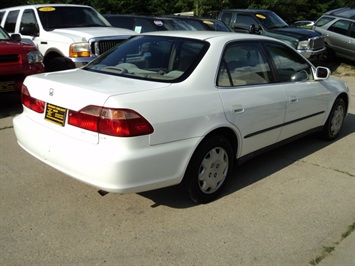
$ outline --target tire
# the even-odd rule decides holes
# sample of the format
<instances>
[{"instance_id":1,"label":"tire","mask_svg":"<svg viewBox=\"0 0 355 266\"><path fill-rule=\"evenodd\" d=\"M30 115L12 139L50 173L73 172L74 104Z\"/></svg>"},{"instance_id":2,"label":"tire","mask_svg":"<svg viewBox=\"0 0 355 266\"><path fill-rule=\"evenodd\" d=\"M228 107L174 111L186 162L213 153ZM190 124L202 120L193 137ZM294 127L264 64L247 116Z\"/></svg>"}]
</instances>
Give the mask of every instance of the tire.
<instances>
[{"instance_id":1,"label":"tire","mask_svg":"<svg viewBox=\"0 0 355 266\"><path fill-rule=\"evenodd\" d=\"M233 150L231 145L226 138L219 136L215 136L206 140L197 148L190 161L183 180L184 186L190 198L195 202L199 204L204 204L215 200L222 192L226 184L229 175L233 168L234 159L233 158Z\"/></svg>"},{"instance_id":2,"label":"tire","mask_svg":"<svg viewBox=\"0 0 355 266\"><path fill-rule=\"evenodd\" d=\"M329 116L324 126L323 125L322 136L325 140L334 140L339 134L339 133L344 121L346 113L346 106L344 101L342 98L338 98L335 102L333 106Z\"/></svg>"},{"instance_id":3,"label":"tire","mask_svg":"<svg viewBox=\"0 0 355 266\"><path fill-rule=\"evenodd\" d=\"M63 57L55 57L48 59L45 63L46 72L51 72L63 70L71 69L75 68L75 64L69 59L67 59Z\"/></svg>"}]
</instances>

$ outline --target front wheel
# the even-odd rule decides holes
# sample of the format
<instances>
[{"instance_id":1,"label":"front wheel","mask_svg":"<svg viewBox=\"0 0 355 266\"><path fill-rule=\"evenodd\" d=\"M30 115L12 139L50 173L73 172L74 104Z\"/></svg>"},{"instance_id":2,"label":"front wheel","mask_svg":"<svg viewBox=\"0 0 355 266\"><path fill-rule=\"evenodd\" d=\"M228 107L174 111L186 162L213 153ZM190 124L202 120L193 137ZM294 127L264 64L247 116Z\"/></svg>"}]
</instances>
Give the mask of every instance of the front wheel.
<instances>
[{"instance_id":1,"label":"front wheel","mask_svg":"<svg viewBox=\"0 0 355 266\"><path fill-rule=\"evenodd\" d=\"M191 199L197 203L202 204L210 202L216 199L221 193L226 184L227 178L232 170L234 161L233 156L233 150L231 145L226 138L220 136L216 136L206 140L202 143L200 145L195 152L190 161L184 177L184 185Z\"/></svg>"},{"instance_id":2,"label":"front wheel","mask_svg":"<svg viewBox=\"0 0 355 266\"><path fill-rule=\"evenodd\" d=\"M346 113L346 105L343 99L339 98L335 101L329 116L323 128L322 133L322 137L327 140L332 140L336 138L339 134L339 133L344 121Z\"/></svg>"}]
</instances>

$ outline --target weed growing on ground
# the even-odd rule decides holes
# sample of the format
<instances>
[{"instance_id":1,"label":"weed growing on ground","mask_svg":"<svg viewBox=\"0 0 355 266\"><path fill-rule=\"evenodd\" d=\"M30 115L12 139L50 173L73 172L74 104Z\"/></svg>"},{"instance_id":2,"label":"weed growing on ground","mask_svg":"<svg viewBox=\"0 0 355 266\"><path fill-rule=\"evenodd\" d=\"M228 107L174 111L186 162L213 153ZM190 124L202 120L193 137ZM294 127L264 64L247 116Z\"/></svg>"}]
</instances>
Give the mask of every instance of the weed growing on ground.
<instances>
[{"instance_id":1,"label":"weed growing on ground","mask_svg":"<svg viewBox=\"0 0 355 266\"><path fill-rule=\"evenodd\" d=\"M323 250L321 254L309 262L310 265L316 265L322 261L325 257L335 250L335 247L331 246L323 246ZM335 243L337 245L339 245L341 241L351 234L355 229L355 220L348 228L341 236L341 240Z\"/></svg>"}]
</instances>

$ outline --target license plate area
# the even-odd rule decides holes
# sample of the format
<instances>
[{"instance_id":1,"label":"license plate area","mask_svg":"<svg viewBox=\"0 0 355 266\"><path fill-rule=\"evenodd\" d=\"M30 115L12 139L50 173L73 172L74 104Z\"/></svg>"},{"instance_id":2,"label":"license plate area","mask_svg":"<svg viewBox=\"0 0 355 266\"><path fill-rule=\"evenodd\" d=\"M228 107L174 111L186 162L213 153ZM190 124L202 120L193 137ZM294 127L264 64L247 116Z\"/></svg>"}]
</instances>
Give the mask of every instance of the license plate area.
<instances>
[{"instance_id":1,"label":"license plate area","mask_svg":"<svg viewBox=\"0 0 355 266\"><path fill-rule=\"evenodd\" d=\"M13 81L0 81L0 92L8 92L15 91L15 82Z\"/></svg>"},{"instance_id":2,"label":"license plate area","mask_svg":"<svg viewBox=\"0 0 355 266\"><path fill-rule=\"evenodd\" d=\"M64 127L67 113L67 109L62 107L57 106L49 103L47 103L45 115L45 120L49 121L53 123Z\"/></svg>"}]
</instances>

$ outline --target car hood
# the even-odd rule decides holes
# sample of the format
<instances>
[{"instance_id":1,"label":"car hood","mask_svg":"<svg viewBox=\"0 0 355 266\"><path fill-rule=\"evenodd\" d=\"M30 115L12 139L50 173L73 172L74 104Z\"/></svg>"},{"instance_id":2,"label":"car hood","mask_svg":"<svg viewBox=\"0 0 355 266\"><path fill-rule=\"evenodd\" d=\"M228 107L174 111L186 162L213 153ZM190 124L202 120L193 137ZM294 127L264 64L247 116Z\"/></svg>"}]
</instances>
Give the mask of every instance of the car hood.
<instances>
[{"instance_id":1,"label":"car hood","mask_svg":"<svg viewBox=\"0 0 355 266\"><path fill-rule=\"evenodd\" d=\"M112 39L122 39L123 36L124 40L130 36L138 34L137 33L131 30L112 27L84 27L82 28L70 28L56 29L51 32L53 33L67 37L72 39L76 42L85 42L92 38L101 37L112 37Z\"/></svg>"},{"instance_id":2,"label":"car hood","mask_svg":"<svg viewBox=\"0 0 355 266\"><path fill-rule=\"evenodd\" d=\"M137 92L158 89L169 86L171 83L156 82L140 80L112 75L98 73L80 69L69 70L33 75L27 78L24 83L28 87L32 97L54 104L75 110L78 110L89 104L101 106L104 106L108 98L125 94L131 94L134 98ZM68 98L74 99L68 102Z\"/></svg>"},{"instance_id":3,"label":"car hood","mask_svg":"<svg viewBox=\"0 0 355 266\"><path fill-rule=\"evenodd\" d=\"M291 37L296 38L300 40L306 40L313 37L319 37L322 35L317 32L313 30L304 29L298 28L282 28L278 29L274 29L269 31L277 34L285 35Z\"/></svg>"},{"instance_id":4,"label":"car hood","mask_svg":"<svg viewBox=\"0 0 355 266\"><path fill-rule=\"evenodd\" d=\"M21 54L36 50L37 50L35 46L26 43L13 41L0 41L0 54L4 55L5 54Z\"/></svg>"}]
</instances>

